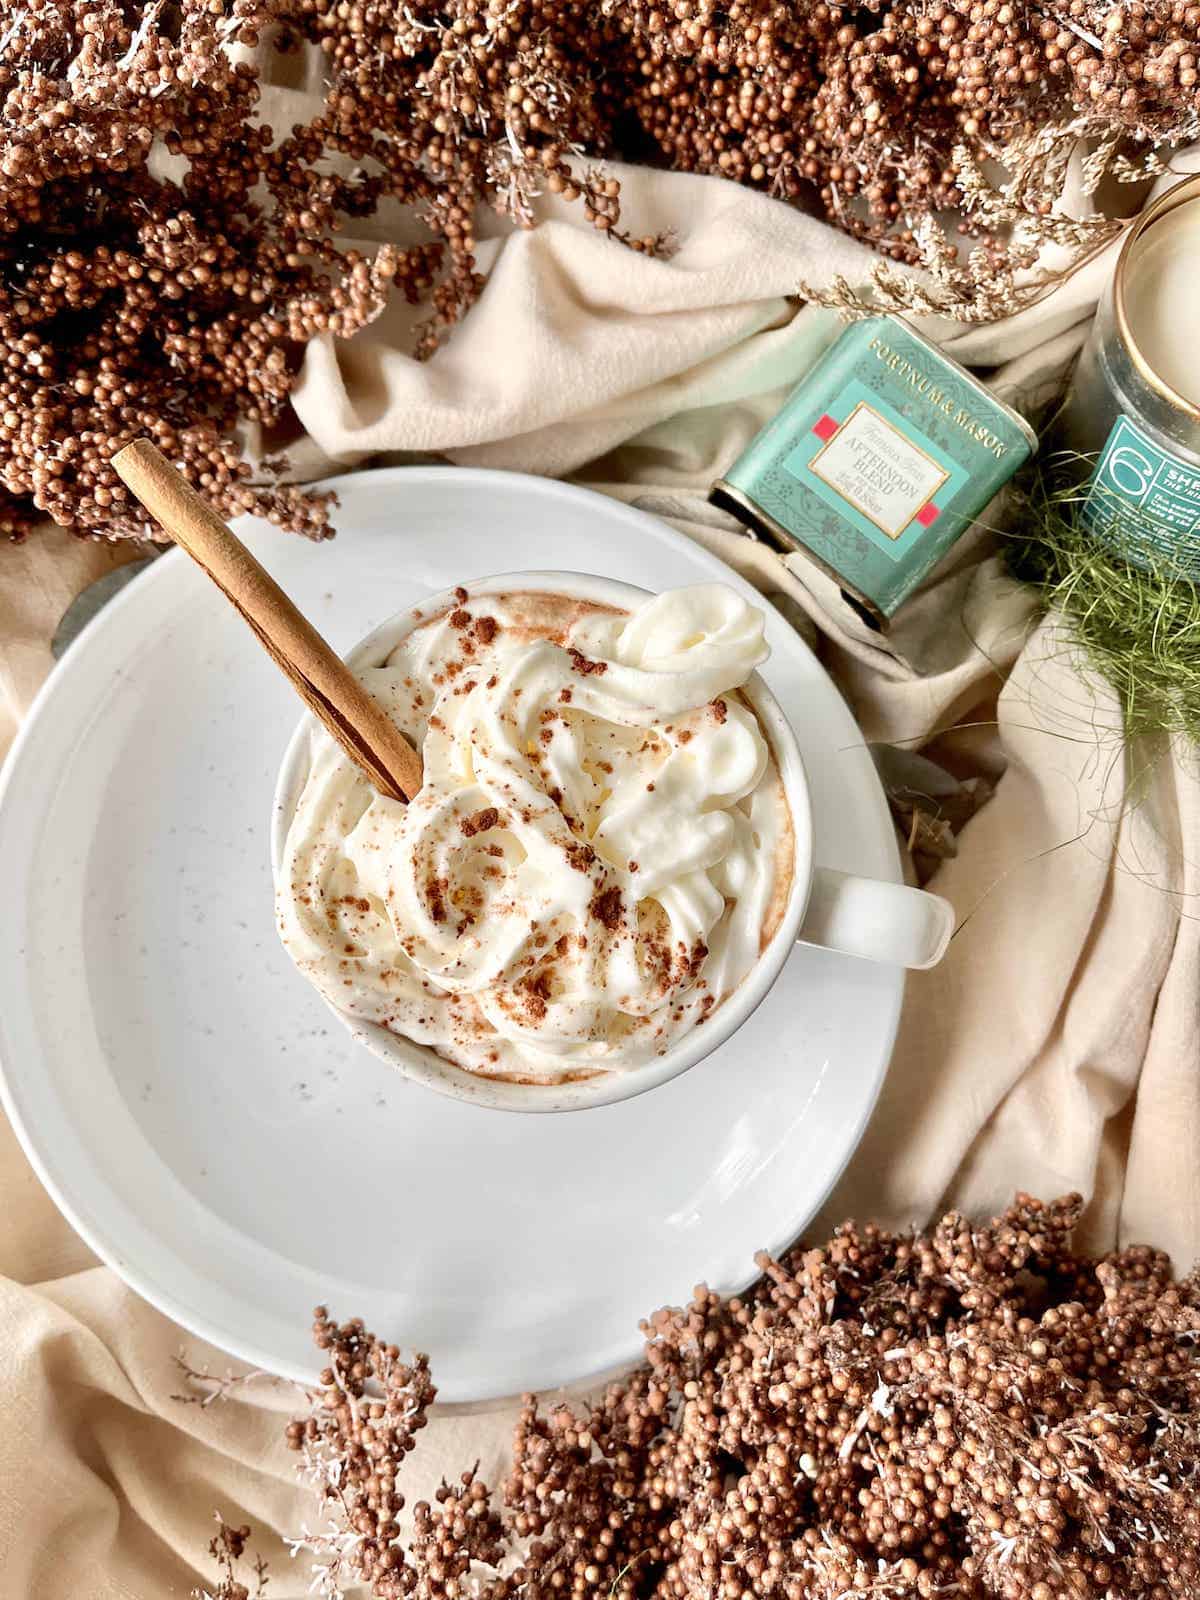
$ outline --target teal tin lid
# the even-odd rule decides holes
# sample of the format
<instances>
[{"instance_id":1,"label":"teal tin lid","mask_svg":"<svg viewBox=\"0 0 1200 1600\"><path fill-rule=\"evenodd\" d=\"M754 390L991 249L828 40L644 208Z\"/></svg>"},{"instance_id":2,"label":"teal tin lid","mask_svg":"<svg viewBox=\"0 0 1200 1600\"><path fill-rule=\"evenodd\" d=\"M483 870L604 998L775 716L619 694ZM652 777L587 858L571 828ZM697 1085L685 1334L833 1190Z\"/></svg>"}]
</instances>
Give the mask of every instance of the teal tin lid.
<instances>
[{"instance_id":1,"label":"teal tin lid","mask_svg":"<svg viewBox=\"0 0 1200 1600\"><path fill-rule=\"evenodd\" d=\"M837 581L852 604L877 628L884 624L1037 446L1036 434L1024 419L896 315L867 318L847 327L787 400L782 410L713 487L708 497L783 550L804 552Z\"/></svg>"}]
</instances>

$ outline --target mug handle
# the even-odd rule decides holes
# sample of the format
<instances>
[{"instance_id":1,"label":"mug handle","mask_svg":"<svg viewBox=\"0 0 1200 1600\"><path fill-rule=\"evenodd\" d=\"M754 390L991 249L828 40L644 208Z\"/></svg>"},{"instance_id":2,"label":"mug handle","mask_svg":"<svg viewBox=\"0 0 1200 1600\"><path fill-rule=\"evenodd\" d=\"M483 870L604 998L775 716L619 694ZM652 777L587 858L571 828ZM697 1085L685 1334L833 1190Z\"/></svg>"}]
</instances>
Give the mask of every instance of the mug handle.
<instances>
[{"instance_id":1,"label":"mug handle","mask_svg":"<svg viewBox=\"0 0 1200 1600\"><path fill-rule=\"evenodd\" d=\"M897 964L916 971L936 966L944 954L955 925L952 905L939 896L900 884L865 878L822 867L814 869L810 898L797 941L876 962Z\"/></svg>"}]
</instances>

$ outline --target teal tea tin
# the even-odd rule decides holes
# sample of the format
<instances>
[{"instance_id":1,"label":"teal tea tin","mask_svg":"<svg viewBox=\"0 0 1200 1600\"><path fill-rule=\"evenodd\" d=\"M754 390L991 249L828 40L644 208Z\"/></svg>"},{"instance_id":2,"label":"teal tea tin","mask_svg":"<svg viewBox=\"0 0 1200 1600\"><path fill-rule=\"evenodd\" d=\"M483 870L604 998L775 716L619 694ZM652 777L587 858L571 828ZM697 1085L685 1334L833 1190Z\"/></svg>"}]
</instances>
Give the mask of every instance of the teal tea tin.
<instances>
[{"instance_id":1,"label":"teal tea tin","mask_svg":"<svg viewBox=\"0 0 1200 1600\"><path fill-rule=\"evenodd\" d=\"M805 554L837 581L848 601L876 628L882 626L1035 448L1038 440L1029 423L900 318L890 315L866 319L849 325L787 400L781 412L712 488L709 498L777 547Z\"/></svg>"}]
</instances>

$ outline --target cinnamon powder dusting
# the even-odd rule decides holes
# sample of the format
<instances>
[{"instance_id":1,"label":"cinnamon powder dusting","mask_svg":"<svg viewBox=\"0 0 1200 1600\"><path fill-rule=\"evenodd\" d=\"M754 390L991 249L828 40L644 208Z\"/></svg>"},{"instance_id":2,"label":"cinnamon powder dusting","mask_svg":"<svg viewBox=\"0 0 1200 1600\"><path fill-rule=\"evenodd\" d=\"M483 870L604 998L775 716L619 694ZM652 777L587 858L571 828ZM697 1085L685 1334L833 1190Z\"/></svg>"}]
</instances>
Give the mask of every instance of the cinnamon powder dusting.
<instances>
[{"instance_id":1,"label":"cinnamon powder dusting","mask_svg":"<svg viewBox=\"0 0 1200 1600\"><path fill-rule=\"evenodd\" d=\"M460 828L463 835L469 838L479 833L488 831L497 827L500 823L499 809L493 806L484 808L469 816L462 819L460 823Z\"/></svg>"},{"instance_id":2,"label":"cinnamon powder dusting","mask_svg":"<svg viewBox=\"0 0 1200 1600\"><path fill-rule=\"evenodd\" d=\"M518 983L516 987L520 994L523 1009L528 1020L536 1023L544 1019L552 993L553 969L549 967L544 967L532 973Z\"/></svg>"},{"instance_id":3,"label":"cinnamon powder dusting","mask_svg":"<svg viewBox=\"0 0 1200 1600\"><path fill-rule=\"evenodd\" d=\"M684 964L685 972L688 977L693 977L698 974L709 953L707 945L701 940L697 940L690 950L684 957Z\"/></svg>"},{"instance_id":4,"label":"cinnamon powder dusting","mask_svg":"<svg viewBox=\"0 0 1200 1600\"><path fill-rule=\"evenodd\" d=\"M568 652L573 670L582 676L603 675L608 669L608 663L603 660L594 660L585 656L578 649L571 647Z\"/></svg>"},{"instance_id":5,"label":"cinnamon powder dusting","mask_svg":"<svg viewBox=\"0 0 1200 1600\"><path fill-rule=\"evenodd\" d=\"M581 872L587 872L596 859L595 852L589 844L579 842L568 845L565 852L569 865L575 870Z\"/></svg>"},{"instance_id":6,"label":"cinnamon powder dusting","mask_svg":"<svg viewBox=\"0 0 1200 1600\"><path fill-rule=\"evenodd\" d=\"M614 931L619 927L623 913L622 894L619 886L614 885L598 892L591 901L588 908L589 914L598 921L609 931Z\"/></svg>"},{"instance_id":7,"label":"cinnamon powder dusting","mask_svg":"<svg viewBox=\"0 0 1200 1600\"><path fill-rule=\"evenodd\" d=\"M429 906L430 914L434 922L441 923L447 919L447 913L445 895L448 885L446 878L437 878L431 877L425 884L425 893Z\"/></svg>"}]
</instances>

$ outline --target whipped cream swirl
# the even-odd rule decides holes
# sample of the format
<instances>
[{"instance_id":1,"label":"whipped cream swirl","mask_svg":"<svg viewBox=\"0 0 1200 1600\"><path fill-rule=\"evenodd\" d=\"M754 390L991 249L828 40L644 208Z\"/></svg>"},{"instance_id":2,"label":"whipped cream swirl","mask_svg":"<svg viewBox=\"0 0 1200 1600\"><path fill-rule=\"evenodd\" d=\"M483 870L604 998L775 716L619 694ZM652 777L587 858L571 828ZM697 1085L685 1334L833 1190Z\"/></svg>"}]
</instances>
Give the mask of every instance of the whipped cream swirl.
<instances>
[{"instance_id":1,"label":"whipped cream swirl","mask_svg":"<svg viewBox=\"0 0 1200 1600\"><path fill-rule=\"evenodd\" d=\"M313 733L309 776L292 819L277 879L278 923L286 949L332 1004L349 1017L377 1022L475 1073L548 1082L636 1066L660 1053L709 1014L744 978L781 917L791 877L791 823L778 769L752 709L737 691L767 654L761 612L724 585L703 585L660 594L629 615L559 595L528 592L468 596L420 625L363 681L422 751L424 787L408 805L381 798L322 729Z\"/></svg>"}]
</instances>

